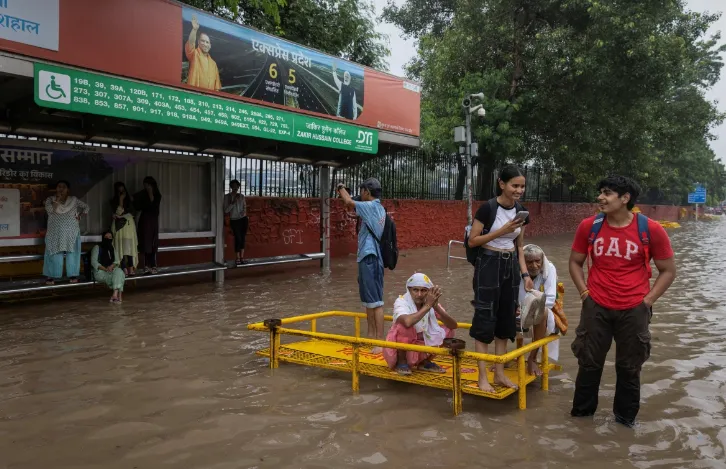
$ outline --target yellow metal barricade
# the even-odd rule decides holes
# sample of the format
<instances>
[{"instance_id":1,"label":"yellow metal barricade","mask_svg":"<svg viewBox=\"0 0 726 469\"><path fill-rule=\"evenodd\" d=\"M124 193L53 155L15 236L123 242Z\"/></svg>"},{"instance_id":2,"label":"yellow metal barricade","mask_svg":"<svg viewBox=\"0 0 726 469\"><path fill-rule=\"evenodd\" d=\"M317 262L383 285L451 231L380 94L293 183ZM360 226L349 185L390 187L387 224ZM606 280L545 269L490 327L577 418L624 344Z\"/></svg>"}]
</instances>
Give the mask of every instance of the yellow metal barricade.
<instances>
[{"instance_id":1,"label":"yellow metal barricade","mask_svg":"<svg viewBox=\"0 0 726 469\"><path fill-rule=\"evenodd\" d=\"M549 372L557 367L549 362L547 344L560 338L556 335L544 338L500 356L464 351L465 343L458 339L447 339L441 347L432 347L375 340L360 337L360 320L367 318L364 313L336 311L318 313L281 319L271 319L248 325L249 330L269 333L270 347L256 353L270 358L270 368L277 368L280 361L348 372L352 373L352 391L358 392L360 384L360 376L364 375L449 390L453 392L453 408L455 416L462 412L462 395L469 394L501 400L518 391L519 409L526 409L526 387L537 378L527 373L525 355L536 349L542 348L542 390L548 390ZM381 354L374 354L369 350L373 347L379 347L432 354L435 362L444 369L445 373L415 371L410 375L401 375L388 367ZM494 385L495 393L482 392L478 387L478 365L480 361L491 363L506 363L516 361L517 367L505 370L511 380L517 384L518 389ZM318 320L333 317L349 317L355 320L355 336L350 336L318 332ZM308 339L282 345L279 338L283 335L302 337ZM310 321L310 330L296 329L289 326ZM458 323L459 329L468 329L472 324ZM392 321L392 316L385 316L386 321Z\"/></svg>"}]
</instances>

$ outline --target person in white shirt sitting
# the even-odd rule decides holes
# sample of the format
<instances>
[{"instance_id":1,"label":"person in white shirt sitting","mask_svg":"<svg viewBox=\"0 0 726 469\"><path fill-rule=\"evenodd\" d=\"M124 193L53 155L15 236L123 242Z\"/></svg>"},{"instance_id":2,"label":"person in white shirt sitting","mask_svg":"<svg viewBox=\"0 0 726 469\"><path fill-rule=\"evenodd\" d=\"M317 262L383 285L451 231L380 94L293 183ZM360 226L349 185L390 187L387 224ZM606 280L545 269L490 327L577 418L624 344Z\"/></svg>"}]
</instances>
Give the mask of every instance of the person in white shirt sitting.
<instances>
[{"instance_id":1,"label":"person in white shirt sitting","mask_svg":"<svg viewBox=\"0 0 726 469\"><path fill-rule=\"evenodd\" d=\"M532 340L535 341L559 332L555 322L555 316L553 312L557 295L557 272L555 266L549 261L540 247L530 243L523 248L527 270L534 284L534 290L542 292L545 298L545 308L546 314L542 315L542 319L532 327ZM528 360L528 373L538 376L543 374L537 364L538 348L530 353ZM548 344L548 357L552 360L559 360L559 340ZM523 304L527 293L524 288L524 284L520 282L519 297L519 304Z\"/></svg>"}]
</instances>

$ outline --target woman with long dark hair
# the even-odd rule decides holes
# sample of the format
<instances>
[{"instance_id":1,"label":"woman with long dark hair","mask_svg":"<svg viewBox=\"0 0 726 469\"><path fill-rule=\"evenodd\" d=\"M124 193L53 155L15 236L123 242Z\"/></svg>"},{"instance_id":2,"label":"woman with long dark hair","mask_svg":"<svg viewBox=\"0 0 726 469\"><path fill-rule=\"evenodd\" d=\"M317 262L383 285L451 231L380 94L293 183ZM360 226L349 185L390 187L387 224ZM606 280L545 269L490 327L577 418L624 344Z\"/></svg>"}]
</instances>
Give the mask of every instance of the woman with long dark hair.
<instances>
[{"instance_id":1,"label":"woman with long dark hair","mask_svg":"<svg viewBox=\"0 0 726 469\"><path fill-rule=\"evenodd\" d=\"M525 290L529 291L534 287L528 273L523 253L524 239L524 228L530 218L516 215L525 210L518 202L525 190L525 178L518 166L510 165L503 168L498 179L498 196L486 202L477 210L468 243L470 248L479 248L474 272L474 316L470 330L470 336L475 339L475 350L480 353L488 353L488 345L494 340L496 355L506 354L507 340L515 341L516 333L516 315L520 282L525 280ZM513 388L518 387L504 374L504 364L496 364L493 381L495 385ZM479 387L482 391L491 393L495 392L487 377L486 362L479 362Z\"/></svg>"},{"instance_id":2,"label":"woman with long dark hair","mask_svg":"<svg viewBox=\"0 0 726 469\"><path fill-rule=\"evenodd\" d=\"M96 282L106 284L113 292L110 303L121 303L125 280L125 275L120 266L120 260L115 251L113 243L113 236L112 231L108 230L102 234L101 242L92 248L90 260L93 271L93 275Z\"/></svg>"},{"instance_id":3,"label":"woman with long dark hair","mask_svg":"<svg viewBox=\"0 0 726 469\"><path fill-rule=\"evenodd\" d=\"M79 223L80 217L88 214L89 208L87 204L75 197L70 195L70 182L61 179L56 186L56 195L48 197L45 201L45 206L48 216L48 220L45 241L45 252L43 270L47 285L53 285L57 280L62 279L64 259L66 271L71 283L77 283L80 270L81 242Z\"/></svg>"},{"instance_id":4,"label":"woman with long dark hair","mask_svg":"<svg viewBox=\"0 0 726 469\"><path fill-rule=\"evenodd\" d=\"M138 242L134 217L132 211L133 206L131 196L128 192L124 183L119 181L114 184L114 196L110 202L113 215L111 230L113 237L113 242L115 251L119 258L125 275L131 276L135 275L135 270L138 263Z\"/></svg>"},{"instance_id":5,"label":"woman with long dark hair","mask_svg":"<svg viewBox=\"0 0 726 469\"><path fill-rule=\"evenodd\" d=\"M144 189L134 195L134 204L137 210L141 212L138 224L138 229L139 251L144 254L144 270L146 274L157 274L157 255L159 244L159 223L160 205L162 196L158 188L157 183L153 177L148 176L143 179Z\"/></svg>"}]
</instances>

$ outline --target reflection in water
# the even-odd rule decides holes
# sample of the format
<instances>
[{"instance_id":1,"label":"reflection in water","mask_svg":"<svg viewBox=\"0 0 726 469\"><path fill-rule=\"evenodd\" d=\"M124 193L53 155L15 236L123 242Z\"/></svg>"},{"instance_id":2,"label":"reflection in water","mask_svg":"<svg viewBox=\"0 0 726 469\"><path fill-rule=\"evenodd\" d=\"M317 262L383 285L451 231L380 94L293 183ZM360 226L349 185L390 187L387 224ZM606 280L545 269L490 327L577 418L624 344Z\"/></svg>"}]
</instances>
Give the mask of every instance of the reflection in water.
<instances>
[{"instance_id":1,"label":"reflection in water","mask_svg":"<svg viewBox=\"0 0 726 469\"><path fill-rule=\"evenodd\" d=\"M0 319L0 468L262 468L419 467L572 467L587 463L600 467L674 468L679 467L724 467L726 370L725 322L726 278L721 274L726 220L689 225L671 233L680 275L666 297L656 304L653 322L653 352L643 371L643 402L639 425L634 431L614 424L609 409L614 391L613 347L603 379L601 407L594 420L569 418L576 362L569 351L572 335L564 337L561 352L565 372L553 374L549 394L530 386L528 411L517 411L515 397L501 403L465 395L464 415L452 417L450 393L362 377L360 395L350 393L350 375L284 364L272 374L254 351L267 345L265 334L248 332L244 326L253 321L334 309L359 311L354 258L337 261L331 275L293 269L289 274L228 280L222 289L209 284L130 292L122 306L108 305L99 297L6 306ZM403 291L405 279L419 268L445 289L442 301L458 320L471 320L471 267L462 260L446 271L445 247L410 251L395 272L386 271L387 306ZM574 331L580 307L566 270L571 235L537 239L566 283L565 306ZM353 333L352 322L337 319L319 324L320 330Z\"/></svg>"}]
</instances>

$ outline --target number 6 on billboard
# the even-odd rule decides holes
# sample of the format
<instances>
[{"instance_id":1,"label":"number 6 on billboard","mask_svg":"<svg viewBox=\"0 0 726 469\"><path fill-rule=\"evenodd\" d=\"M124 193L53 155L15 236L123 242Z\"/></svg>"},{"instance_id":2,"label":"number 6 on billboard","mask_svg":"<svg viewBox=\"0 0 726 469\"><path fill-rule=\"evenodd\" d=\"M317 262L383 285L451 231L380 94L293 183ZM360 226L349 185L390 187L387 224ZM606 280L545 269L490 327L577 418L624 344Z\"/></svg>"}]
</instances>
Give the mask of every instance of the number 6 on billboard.
<instances>
[{"instance_id":1,"label":"number 6 on billboard","mask_svg":"<svg viewBox=\"0 0 726 469\"><path fill-rule=\"evenodd\" d=\"M276 63L272 63L269 68L269 75L272 79L276 79L278 75L277 69L277 65Z\"/></svg>"}]
</instances>

